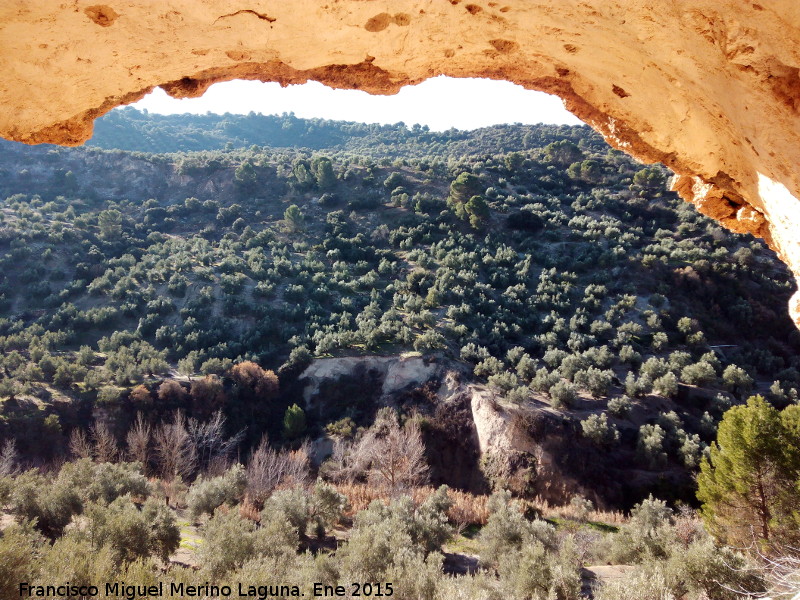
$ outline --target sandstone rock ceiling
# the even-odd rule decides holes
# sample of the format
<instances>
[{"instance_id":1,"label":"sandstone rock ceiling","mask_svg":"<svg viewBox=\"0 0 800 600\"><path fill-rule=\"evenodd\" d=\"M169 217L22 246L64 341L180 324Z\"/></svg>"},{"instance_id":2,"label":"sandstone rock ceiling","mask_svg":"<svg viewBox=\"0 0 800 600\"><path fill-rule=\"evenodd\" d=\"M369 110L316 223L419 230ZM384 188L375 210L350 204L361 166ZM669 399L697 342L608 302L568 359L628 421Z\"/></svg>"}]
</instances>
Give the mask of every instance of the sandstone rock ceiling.
<instances>
[{"instance_id":1,"label":"sandstone rock ceiling","mask_svg":"<svg viewBox=\"0 0 800 600\"><path fill-rule=\"evenodd\" d=\"M648 162L661 161L678 174L673 187L700 210L733 230L763 237L796 274L800 276L800 126L800 3L795 0L744 1L740 0L472 0L112 0L108 5L74 0L5 0L0 7L0 53L4 75L0 83L0 136L28 143L80 144L91 136L93 120L117 105L135 101L158 85L175 97L199 96L214 82L238 78L297 83L312 79L336 87L386 94L436 75L504 79L561 96L569 109L601 133L614 146ZM800 298L796 295L789 310L800 325Z\"/></svg>"}]
</instances>

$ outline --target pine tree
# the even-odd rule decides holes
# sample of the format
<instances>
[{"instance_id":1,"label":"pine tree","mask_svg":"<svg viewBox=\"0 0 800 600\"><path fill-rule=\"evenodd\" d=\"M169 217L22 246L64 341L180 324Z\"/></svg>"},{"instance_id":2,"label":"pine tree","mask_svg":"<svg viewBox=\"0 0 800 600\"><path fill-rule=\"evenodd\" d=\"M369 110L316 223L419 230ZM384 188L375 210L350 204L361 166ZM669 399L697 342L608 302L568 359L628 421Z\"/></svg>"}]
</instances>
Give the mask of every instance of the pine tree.
<instances>
[{"instance_id":1,"label":"pine tree","mask_svg":"<svg viewBox=\"0 0 800 600\"><path fill-rule=\"evenodd\" d=\"M786 501L787 493L793 492L796 477L797 437L790 435L780 413L760 396L752 396L746 406L737 406L727 411L719 425L717 442L710 447L710 456L703 460L698 478L698 498L703 502L702 515L711 532L729 545L749 546L755 538L764 546L786 539L792 517ZM795 411L785 417L785 421L798 422Z\"/></svg>"},{"instance_id":2,"label":"pine tree","mask_svg":"<svg viewBox=\"0 0 800 600\"><path fill-rule=\"evenodd\" d=\"M295 439L304 433L306 429L306 417L302 408L296 404L291 405L293 406L288 407L284 415L283 423L284 427L284 437L288 439Z\"/></svg>"}]
</instances>

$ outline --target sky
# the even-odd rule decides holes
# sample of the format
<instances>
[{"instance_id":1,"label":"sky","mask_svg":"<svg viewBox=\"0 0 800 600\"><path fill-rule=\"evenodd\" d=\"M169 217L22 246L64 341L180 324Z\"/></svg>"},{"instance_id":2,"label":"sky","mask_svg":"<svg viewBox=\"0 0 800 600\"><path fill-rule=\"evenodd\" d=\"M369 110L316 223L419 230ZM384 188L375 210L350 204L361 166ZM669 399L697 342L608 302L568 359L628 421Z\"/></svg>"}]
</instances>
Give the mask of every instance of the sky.
<instances>
[{"instance_id":1,"label":"sky","mask_svg":"<svg viewBox=\"0 0 800 600\"><path fill-rule=\"evenodd\" d=\"M418 123L438 132L451 128L470 129L504 123L520 123L579 124L583 123L566 110L559 98L540 92L530 91L509 82L484 79L455 79L441 76L427 80L416 86L406 86L395 96L373 96L357 90L336 90L315 82L281 88L279 84L237 80L213 85L201 98L174 100L159 88L132 106L161 114L249 113L278 114L293 112L298 117L390 124L402 121L409 126Z\"/></svg>"}]
</instances>

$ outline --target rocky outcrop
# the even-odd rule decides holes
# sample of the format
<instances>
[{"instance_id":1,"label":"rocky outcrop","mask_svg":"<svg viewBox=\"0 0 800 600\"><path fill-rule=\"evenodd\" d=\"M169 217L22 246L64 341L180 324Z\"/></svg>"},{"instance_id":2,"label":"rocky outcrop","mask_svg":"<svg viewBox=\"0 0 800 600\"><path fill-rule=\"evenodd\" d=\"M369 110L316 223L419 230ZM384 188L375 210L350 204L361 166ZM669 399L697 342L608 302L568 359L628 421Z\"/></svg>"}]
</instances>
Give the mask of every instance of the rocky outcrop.
<instances>
[{"instance_id":1,"label":"rocky outcrop","mask_svg":"<svg viewBox=\"0 0 800 600\"><path fill-rule=\"evenodd\" d=\"M303 385L303 396L307 409L312 409L321 403L326 403L326 396L323 392L328 384L336 384L345 378L354 378L362 382L362 390L370 396L369 401L382 406L392 402L399 393L418 387L438 377L442 371L442 365L420 356L405 357L401 356L364 356L316 359L300 375L299 380Z\"/></svg>"},{"instance_id":2,"label":"rocky outcrop","mask_svg":"<svg viewBox=\"0 0 800 600\"><path fill-rule=\"evenodd\" d=\"M79 144L91 136L92 120L115 106L137 100L158 85L175 97L200 96L213 82L238 78L295 83L313 79L337 87L386 94L436 75L504 79L561 96L569 109L603 134L611 144L646 161L661 161L678 174L673 187L702 211L732 229L764 238L793 270L800 275L800 201L800 129L797 122L800 105L800 6L792 0L764 3L727 0L675 0L668 5L637 0L564 0L560 2L431 0L351 0L232 3L226 0L92 3L80 0L68 3L32 0L0 5L0 48L5 72L0 87L0 136L29 143ZM800 323L800 306L796 295L792 315Z\"/></svg>"}]
</instances>

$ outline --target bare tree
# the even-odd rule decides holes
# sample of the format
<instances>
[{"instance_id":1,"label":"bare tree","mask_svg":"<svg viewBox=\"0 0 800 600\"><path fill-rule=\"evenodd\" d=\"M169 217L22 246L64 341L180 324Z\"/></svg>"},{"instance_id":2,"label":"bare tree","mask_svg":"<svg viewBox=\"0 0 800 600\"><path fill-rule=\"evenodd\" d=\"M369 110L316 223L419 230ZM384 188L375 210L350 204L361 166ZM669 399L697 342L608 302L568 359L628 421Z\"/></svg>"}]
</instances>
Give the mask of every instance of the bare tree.
<instances>
[{"instance_id":1,"label":"bare tree","mask_svg":"<svg viewBox=\"0 0 800 600\"><path fill-rule=\"evenodd\" d=\"M76 428L72 430L70 435L69 446L70 451L74 457L79 459L86 458L92 458L93 454L92 446L84 430Z\"/></svg>"},{"instance_id":2,"label":"bare tree","mask_svg":"<svg viewBox=\"0 0 800 600\"><path fill-rule=\"evenodd\" d=\"M278 451L270 447L266 436L264 436L256 450L252 454L246 470L247 478L247 496L251 502L260 508L278 486L287 486L294 487L307 485L310 480L309 457L309 447L307 443L299 449L294 451L284 450Z\"/></svg>"},{"instance_id":3,"label":"bare tree","mask_svg":"<svg viewBox=\"0 0 800 600\"><path fill-rule=\"evenodd\" d=\"M216 411L208 421L201 422L193 418L188 419L188 431L194 445L197 456L198 468L203 472L212 472L221 474L227 469L232 454L244 437L244 429L228 439L225 435L225 424L226 420L221 411Z\"/></svg>"},{"instance_id":4,"label":"bare tree","mask_svg":"<svg viewBox=\"0 0 800 600\"><path fill-rule=\"evenodd\" d=\"M191 476L196 469L197 457L193 442L187 428L186 418L182 411L176 411L171 423L162 423L156 428L153 436L155 457L158 464L161 478L166 482L170 482L177 478L185 479Z\"/></svg>"},{"instance_id":5,"label":"bare tree","mask_svg":"<svg viewBox=\"0 0 800 600\"><path fill-rule=\"evenodd\" d=\"M115 462L119 456L119 449L117 441L105 422L97 422L91 427L90 432L93 444L93 454L96 461L101 463L108 462Z\"/></svg>"},{"instance_id":6,"label":"bare tree","mask_svg":"<svg viewBox=\"0 0 800 600\"><path fill-rule=\"evenodd\" d=\"M370 446L374 441L373 437L366 436L359 442L351 442L344 440L335 440L331 455L323 464L322 469L326 478L338 483L352 483L364 477L370 468Z\"/></svg>"},{"instance_id":7,"label":"bare tree","mask_svg":"<svg viewBox=\"0 0 800 600\"><path fill-rule=\"evenodd\" d=\"M429 470L425 456L425 447L419 427L415 422L409 421L403 429L396 418L392 418L384 432L382 427L373 427L364 437L360 443L359 453L362 453L370 459L370 480L379 486L386 487L393 493L427 483Z\"/></svg>"},{"instance_id":8,"label":"bare tree","mask_svg":"<svg viewBox=\"0 0 800 600\"><path fill-rule=\"evenodd\" d=\"M144 470L147 471L150 455L150 446L152 434L151 426L145 421L142 414L138 413L137 418L133 425L128 432L126 437L128 458L132 461L141 463Z\"/></svg>"},{"instance_id":9,"label":"bare tree","mask_svg":"<svg viewBox=\"0 0 800 600\"><path fill-rule=\"evenodd\" d=\"M11 476L15 475L18 471L19 465L18 461L19 456L15 441L13 438L5 441L0 452L0 477Z\"/></svg>"}]
</instances>

